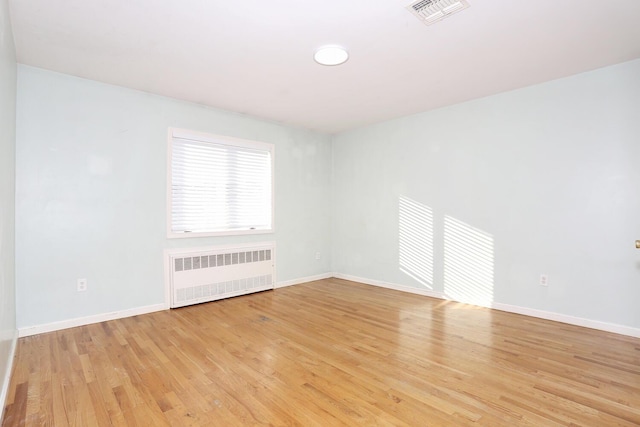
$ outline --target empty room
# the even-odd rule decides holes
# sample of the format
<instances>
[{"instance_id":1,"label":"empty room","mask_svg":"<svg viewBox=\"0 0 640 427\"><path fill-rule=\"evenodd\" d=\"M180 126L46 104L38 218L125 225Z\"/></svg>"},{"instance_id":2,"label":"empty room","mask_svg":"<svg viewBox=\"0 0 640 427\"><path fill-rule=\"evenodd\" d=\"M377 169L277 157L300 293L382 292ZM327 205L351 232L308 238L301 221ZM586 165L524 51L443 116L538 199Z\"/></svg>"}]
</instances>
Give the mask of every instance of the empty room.
<instances>
[{"instance_id":1,"label":"empty room","mask_svg":"<svg viewBox=\"0 0 640 427\"><path fill-rule=\"evenodd\" d=\"M0 0L0 426L639 426L640 419L640 2L636 0L579 0L516 2L509 0L244 1L60 0Z\"/></svg>"}]
</instances>

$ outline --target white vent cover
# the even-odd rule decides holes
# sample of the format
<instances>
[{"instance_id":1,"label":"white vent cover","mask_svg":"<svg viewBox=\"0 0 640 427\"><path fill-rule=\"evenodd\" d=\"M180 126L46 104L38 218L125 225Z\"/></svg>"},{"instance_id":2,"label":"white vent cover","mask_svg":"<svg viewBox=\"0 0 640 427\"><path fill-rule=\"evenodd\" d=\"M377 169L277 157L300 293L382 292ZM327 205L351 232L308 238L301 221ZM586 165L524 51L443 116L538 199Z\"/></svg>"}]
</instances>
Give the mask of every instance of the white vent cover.
<instances>
[{"instance_id":1,"label":"white vent cover","mask_svg":"<svg viewBox=\"0 0 640 427\"><path fill-rule=\"evenodd\" d=\"M428 26L443 19L470 6L466 0L419 0L406 7L406 8Z\"/></svg>"},{"instance_id":2,"label":"white vent cover","mask_svg":"<svg viewBox=\"0 0 640 427\"><path fill-rule=\"evenodd\" d=\"M275 244L267 242L228 247L218 247L187 249L174 249L166 251L167 261L166 265L170 290L170 306L174 308L271 289L275 286Z\"/></svg>"}]
</instances>

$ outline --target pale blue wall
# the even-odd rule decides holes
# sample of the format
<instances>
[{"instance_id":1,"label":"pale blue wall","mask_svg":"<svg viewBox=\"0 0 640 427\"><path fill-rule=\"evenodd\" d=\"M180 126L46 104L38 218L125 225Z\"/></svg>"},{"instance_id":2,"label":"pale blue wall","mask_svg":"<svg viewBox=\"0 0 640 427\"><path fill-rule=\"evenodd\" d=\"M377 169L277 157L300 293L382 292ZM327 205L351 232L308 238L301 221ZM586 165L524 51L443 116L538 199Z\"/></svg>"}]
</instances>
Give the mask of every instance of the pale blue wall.
<instances>
[{"instance_id":1,"label":"pale blue wall","mask_svg":"<svg viewBox=\"0 0 640 427\"><path fill-rule=\"evenodd\" d=\"M563 79L339 134L333 141L333 271L349 275L414 287L425 286L399 269L399 196L407 197L433 212L433 257L424 261L433 266L432 291L446 293L444 217L449 216L469 225L493 240L493 260L448 266L450 274L463 275L487 267L493 269L493 301L633 327L640 328L640 252L633 247L640 235L640 59ZM482 255L481 245L449 238L449 260L461 259L455 252L469 250L469 259ZM538 285L540 272L549 274L549 287ZM474 285L474 278L461 280Z\"/></svg>"},{"instance_id":2,"label":"pale blue wall","mask_svg":"<svg viewBox=\"0 0 640 427\"><path fill-rule=\"evenodd\" d=\"M168 247L201 246L251 241L275 240L277 244L277 278L279 282L330 272L330 208L326 201L330 196L331 142L328 136L127 89L20 65L18 69L16 228L17 321L19 328L156 304L164 303L163 250ZM166 240L166 163L168 126L267 142L275 144L275 207L276 233L254 236L183 239ZM76 278L88 278L88 292L76 293ZM317 250L324 256L318 261L314 258Z\"/></svg>"},{"instance_id":3,"label":"pale blue wall","mask_svg":"<svg viewBox=\"0 0 640 427\"><path fill-rule=\"evenodd\" d=\"M167 247L261 240L270 236L176 240L165 239L166 129L172 126L276 143L276 217L279 282L329 272L416 287L425 286L399 269L399 197L404 197L433 214L430 291L453 295L444 285L475 271L475 277L491 277L490 283L465 282L469 286L490 286L490 301L640 328L640 315L635 306L640 297L640 260L632 242L640 236L640 201L638 169L640 122L640 60L340 134L333 138L235 114L24 66L18 66L17 173L17 298L18 326L25 327L163 302L162 250ZM465 223L477 234L466 238L490 239L494 246L483 254L478 243L460 241L445 232L445 217ZM81 276L89 279L89 292L76 293L75 280ZM541 288L538 283L540 273L549 274L550 286ZM317 250L324 255L319 262L313 258ZM455 254L469 249L471 256Z\"/></svg>"},{"instance_id":4,"label":"pale blue wall","mask_svg":"<svg viewBox=\"0 0 640 427\"><path fill-rule=\"evenodd\" d=\"M9 18L8 1L0 0L0 397L5 395L1 392L9 385L4 382L7 369L9 365L10 350L16 334L15 285L15 246L14 242L15 230L15 141L16 71L15 51ZM0 405L4 405L4 399L0 399Z\"/></svg>"}]
</instances>

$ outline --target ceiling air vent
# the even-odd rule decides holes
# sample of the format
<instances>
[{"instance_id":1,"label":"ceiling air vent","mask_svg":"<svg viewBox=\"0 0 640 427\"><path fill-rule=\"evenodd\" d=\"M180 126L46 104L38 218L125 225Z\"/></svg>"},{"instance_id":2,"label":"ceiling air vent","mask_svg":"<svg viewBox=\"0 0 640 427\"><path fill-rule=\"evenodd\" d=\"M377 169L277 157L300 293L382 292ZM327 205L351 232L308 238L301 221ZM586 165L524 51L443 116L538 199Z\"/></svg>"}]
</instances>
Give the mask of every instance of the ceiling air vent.
<instances>
[{"instance_id":1,"label":"ceiling air vent","mask_svg":"<svg viewBox=\"0 0 640 427\"><path fill-rule=\"evenodd\" d=\"M419 0L406 7L406 8L428 26L443 19L470 6L466 0Z\"/></svg>"}]
</instances>

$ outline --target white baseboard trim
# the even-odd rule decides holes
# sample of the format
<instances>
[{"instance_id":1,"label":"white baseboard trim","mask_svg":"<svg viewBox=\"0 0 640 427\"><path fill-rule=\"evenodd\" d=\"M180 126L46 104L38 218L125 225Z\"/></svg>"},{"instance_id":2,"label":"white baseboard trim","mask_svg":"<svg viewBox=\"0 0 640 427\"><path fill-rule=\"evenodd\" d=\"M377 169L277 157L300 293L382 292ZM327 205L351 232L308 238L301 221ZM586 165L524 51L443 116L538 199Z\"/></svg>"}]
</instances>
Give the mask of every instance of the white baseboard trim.
<instances>
[{"instance_id":1,"label":"white baseboard trim","mask_svg":"<svg viewBox=\"0 0 640 427\"><path fill-rule=\"evenodd\" d=\"M129 317L163 310L167 309L166 304L158 304L140 307L124 310L77 318L45 324L26 327L22 327L18 329L19 337L24 337L70 328L87 325L95 323Z\"/></svg>"},{"instance_id":2,"label":"white baseboard trim","mask_svg":"<svg viewBox=\"0 0 640 427\"><path fill-rule=\"evenodd\" d=\"M638 338L640 338L640 329L622 325L588 319L530 308L495 302L490 305L487 308L549 320L618 334ZM451 300L440 292L417 288L348 275L334 272L333 277L337 278L405 292L446 300Z\"/></svg>"},{"instance_id":3,"label":"white baseboard trim","mask_svg":"<svg viewBox=\"0 0 640 427\"><path fill-rule=\"evenodd\" d=\"M426 296L441 299L446 299L444 295L440 292L431 290L418 288L386 282L338 273L333 273L334 278L352 281L379 287Z\"/></svg>"},{"instance_id":4,"label":"white baseboard trim","mask_svg":"<svg viewBox=\"0 0 640 427\"><path fill-rule=\"evenodd\" d=\"M540 310L500 303L493 303L490 308L513 313L564 323L623 335L640 338L640 329L611 323L583 318Z\"/></svg>"},{"instance_id":5,"label":"white baseboard trim","mask_svg":"<svg viewBox=\"0 0 640 427\"><path fill-rule=\"evenodd\" d=\"M325 273L317 275L304 277L287 281L279 282L275 285L275 289L281 288L294 285L320 280L327 279L335 276L333 273Z\"/></svg>"},{"instance_id":6,"label":"white baseboard trim","mask_svg":"<svg viewBox=\"0 0 640 427\"><path fill-rule=\"evenodd\" d=\"M0 391L0 405L2 405L0 408L0 425L2 425L3 418L4 414L4 409L6 405L6 401L10 384L10 382L17 344L18 334L17 329L14 333L9 352L6 371L4 372L2 387Z\"/></svg>"},{"instance_id":7,"label":"white baseboard trim","mask_svg":"<svg viewBox=\"0 0 640 427\"><path fill-rule=\"evenodd\" d=\"M627 326L583 318L514 305L494 302L488 308L579 326L633 337L640 338L640 329ZM28 327L18 328L18 336L23 337L106 321L159 311L167 309L165 303L113 312ZM441 292L349 275L338 273L325 273L317 275L304 277L287 281L279 282L275 285L274 289L330 278L342 279L379 287L445 300L449 299ZM12 342L10 363L12 366L17 337ZM7 385L6 383L0 393L0 402L4 402ZM5 377L10 376L11 372L11 366L9 366Z\"/></svg>"},{"instance_id":8,"label":"white baseboard trim","mask_svg":"<svg viewBox=\"0 0 640 427\"><path fill-rule=\"evenodd\" d=\"M45 324L18 328L19 337L24 337L75 327L112 320L164 310L169 308L166 303L158 304L114 312L106 313ZM305 277L277 283L274 288L280 288L333 277L333 273L324 273L319 275Z\"/></svg>"}]
</instances>

